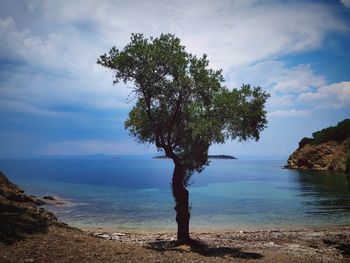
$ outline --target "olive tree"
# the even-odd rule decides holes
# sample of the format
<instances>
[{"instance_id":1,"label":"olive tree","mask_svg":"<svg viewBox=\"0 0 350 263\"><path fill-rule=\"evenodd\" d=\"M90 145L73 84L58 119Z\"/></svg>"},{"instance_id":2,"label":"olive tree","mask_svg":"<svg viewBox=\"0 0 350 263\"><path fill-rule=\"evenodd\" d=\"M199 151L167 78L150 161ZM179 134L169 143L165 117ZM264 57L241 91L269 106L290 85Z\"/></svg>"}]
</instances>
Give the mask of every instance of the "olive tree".
<instances>
[{"instance_id":1,"label":"olive tree","mask_svg":"<svg viewBox=\"0 0 350 263\"><path fill-rule=\"evenodd\" d=\"M230 89L223 85L224 80L221 70L214 70L208 67L209 62L206 55L198 57L187 52L177 37L171 34L162 34L156 38L147 38L140 34L132 34L130 43L120 50L113 46L108 53L100 56L96 63L113 70L114 76L114 84L121 81L130 86L135 97L136 101L124 125L139 142L153 144L167 156L173 160L174 168L172 179L172 191L175 202L176 220L178 226L177 237L179 242L184 243L190 242L189 227L190 214L189 207L189 193L187 189L191 176L196 172L201 172L208 163L208 150L210 145L223 143L227 140L237 139L243 141L250 139L258 140L260 132L266 127L267 121L264 106L269 95L259 87L252 87L248 85L242 85L240 89Z\"/></svg>"}]
</instances>

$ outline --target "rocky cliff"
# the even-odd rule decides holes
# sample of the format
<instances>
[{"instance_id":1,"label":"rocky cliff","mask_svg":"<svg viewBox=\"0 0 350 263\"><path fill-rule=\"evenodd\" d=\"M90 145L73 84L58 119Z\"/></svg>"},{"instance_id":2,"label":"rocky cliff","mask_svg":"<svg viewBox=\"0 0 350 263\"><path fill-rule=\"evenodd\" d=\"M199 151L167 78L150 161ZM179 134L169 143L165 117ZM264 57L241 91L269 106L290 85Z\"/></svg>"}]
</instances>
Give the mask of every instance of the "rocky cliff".
<instances>
[{"instance_id":1,"label":"rocky cliff","mask_svg":"<svg viewBox=\"0 0 350 263\"><path fill-rule=\"evenodd\" d=\"M308 143L305 144L300 147L289 156L287 168L291 168L303 169L320 170L324 170L345 171L348 157L350 154L350 138L349 138L339 143L335 141L330 141L318 144Z\"/></svg>"},{"instance_id":2,"label":"rocky cliff","mask_svg":"<svg viewBox=\"0 0 350 263\"><path fill-rule=\"evenodd\" d=\"M298 148L289 158L287 167L292 168L318 170L329 170L340 171L350 173L350 119L345 119L337 124L335 127L331 126L313 133L311 138L306 137L301 140Z\"/></svg>"}]
</instances>

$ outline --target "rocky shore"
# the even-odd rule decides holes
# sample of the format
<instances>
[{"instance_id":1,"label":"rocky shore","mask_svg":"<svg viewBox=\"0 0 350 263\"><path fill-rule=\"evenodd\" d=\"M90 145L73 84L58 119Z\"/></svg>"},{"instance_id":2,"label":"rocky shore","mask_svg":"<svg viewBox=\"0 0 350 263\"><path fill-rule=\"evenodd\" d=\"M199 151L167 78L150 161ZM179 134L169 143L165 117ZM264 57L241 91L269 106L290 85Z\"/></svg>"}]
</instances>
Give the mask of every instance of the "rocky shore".
<instances>
[{"instance_id":1,"label":"rocky shore","mask_svg":"<svg viewBox=\"0 0 350 263\"><path fill-rule=\"evenodd\" d=\"M335 262L338 260L349 259L350 251L350 227L335 227L337 228L317 229L306 229L294 231L278 230L256 231L232 231L219 233L209 232L198 232L192 233L192 238L198 241L198 246L191 247L184 245L176 247L176 233L150 233L146 234L128 233L100 233L86 232L92 236L121 243L138 244L146 248L151 248L161 250L184 250L188 252L199 252L203 255L220 256L221 253L233 256L241 256L247 259L263 259L264 255L273 254L278 257L284 254L291 258L297 258L304 259L308 258L314 262Z\"/></svg>"},{"instance_id":2,"label":"rocky shore","mask_svg":"<svg viewBox=\"0 0 350 263\"><path fill-rule=\"evenodd\" d=\"M84 231L67 225L58 221L54 215L40 207L43 201L33 197L27 196L22 189L8 181L4 175L0 173L0 262L120 262L277 262L350 262L350 226L338 227L332 227L321 229L306 229L295 231L274 230L256 231L200 232L195 232L191 234L195 242L190 246L176 244L176 233L141 233ZM57 202L55 197L49 196L42 200Z\"/></svg>"},{"instance_id":3,"label":"rocky shore","mask_svg":"<svg viewBox=\"0 0 350 263\"><path fill-rule=\"evenodd\" d=\"M132 233L91 233L71 228L67 228L51 225L46 233L38 233L27 235L24 239L10 245L6 245L0 242L0 262L109 262L287 262L350 262L350 227L340 227L316 230L282 231L236 231L220 233L192 233L192 237L197 241L193 246L183 245L177 245L175 238L175 233L144 233L140 234Z\"/></svg>"}]
</instances>

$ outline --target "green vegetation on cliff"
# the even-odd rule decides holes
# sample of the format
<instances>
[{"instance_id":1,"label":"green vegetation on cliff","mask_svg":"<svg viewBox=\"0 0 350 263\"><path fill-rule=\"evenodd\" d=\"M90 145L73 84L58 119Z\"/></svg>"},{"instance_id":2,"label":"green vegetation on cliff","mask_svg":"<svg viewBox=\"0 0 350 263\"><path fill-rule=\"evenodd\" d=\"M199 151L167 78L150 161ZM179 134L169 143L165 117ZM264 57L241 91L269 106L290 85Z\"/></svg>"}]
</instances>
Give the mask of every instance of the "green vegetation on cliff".
<instances>
[{"instance_id":1,"label":"green vegetation on cliff","mask_svg":"<svg viewBox=\"0 0 350 263\"><path fill-rule=\"evenodd\" d=\"M299 143L299 148L302 148L304 145L309 144L315 144L315 145L330 141L342 142L344 140L350 137L350 119L345 119L337 124L335 127L331 126L329 127L313 133L312 138L304 137Z\"/></svg>"}]
</instances>

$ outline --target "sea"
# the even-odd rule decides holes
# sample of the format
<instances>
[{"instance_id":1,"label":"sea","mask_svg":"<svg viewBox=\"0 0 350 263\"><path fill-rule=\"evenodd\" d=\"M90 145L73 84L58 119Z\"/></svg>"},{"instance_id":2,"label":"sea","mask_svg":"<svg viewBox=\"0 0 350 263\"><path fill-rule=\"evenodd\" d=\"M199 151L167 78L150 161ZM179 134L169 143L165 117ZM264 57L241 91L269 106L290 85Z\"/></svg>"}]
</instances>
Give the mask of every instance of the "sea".
<instances>
[{"instance_id":1,"label":"sea","mask_svg":"<svg viewBox=\"0 0 350 263\"><path fill-rule=\"evenodd\" d=\"M87 229L105 228L120 231L171 231L176 230L174 203L171 191L171 181L173 166L172 160L162 159L153 159L149 156L133 157L122 156L115 158L105 158L21 159L0 160L0 169L10 180L23 188L27 194L39 196L54 195L64 200L66 204L61 206L44 205L47 209L55 213L58 219L76 227ZM291 229L297 229L311 227L350 225L350 178L340 173L305 171L285 169L286 160L243 160L212 160L202 173L193 175L189 187L191 216L190 229L213 230Z\"/></svg>"}]
</instances>

